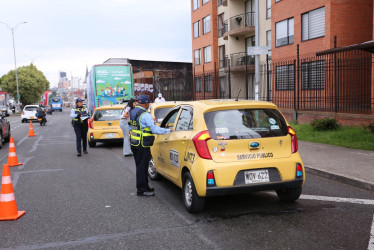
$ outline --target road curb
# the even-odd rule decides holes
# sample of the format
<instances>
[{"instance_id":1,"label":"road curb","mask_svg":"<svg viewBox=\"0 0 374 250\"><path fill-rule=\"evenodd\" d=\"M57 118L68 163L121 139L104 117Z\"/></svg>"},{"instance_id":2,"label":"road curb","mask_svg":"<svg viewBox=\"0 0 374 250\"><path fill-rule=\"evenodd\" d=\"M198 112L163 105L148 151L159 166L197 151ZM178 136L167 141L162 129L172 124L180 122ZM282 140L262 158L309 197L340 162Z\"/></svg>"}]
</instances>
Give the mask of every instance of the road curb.
<instances>
[{"instance_id":1,"label":"road curb","mask_svg":"<svg viewBox=\"0 0 374 250\"><path fill-rule=\"evenodd\" d=\"M371 191L374 191L374 183L364 182L366 181L351 178L322 170L313 168L306 166L304 166L305 169L307 173L309 173L322 177L335 180L341 182L345 184L364 189Z\"/></svg>"}]
</instances>

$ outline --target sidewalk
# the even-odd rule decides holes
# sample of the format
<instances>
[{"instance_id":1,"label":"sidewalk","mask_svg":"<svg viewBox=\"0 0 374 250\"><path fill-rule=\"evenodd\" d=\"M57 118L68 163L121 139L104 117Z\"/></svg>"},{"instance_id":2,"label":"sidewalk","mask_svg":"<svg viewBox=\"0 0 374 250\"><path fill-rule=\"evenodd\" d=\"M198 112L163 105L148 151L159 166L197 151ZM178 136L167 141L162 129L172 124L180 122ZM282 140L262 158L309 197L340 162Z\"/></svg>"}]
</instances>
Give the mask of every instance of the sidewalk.
<instances>
[{"instance_id":1,"label":"sidewalk","mask_svg":"<svg viewBox=\"0 0 374 250\"><path fill-rule=\"evenodd\" d=\"M324 144L301 141L298 141L299 145L299 152L301 156L307 172L328 178L337 180L347 184L372 191L374 191L374 152L372 151L358 150Z\"/></svg>"}]
</instances>

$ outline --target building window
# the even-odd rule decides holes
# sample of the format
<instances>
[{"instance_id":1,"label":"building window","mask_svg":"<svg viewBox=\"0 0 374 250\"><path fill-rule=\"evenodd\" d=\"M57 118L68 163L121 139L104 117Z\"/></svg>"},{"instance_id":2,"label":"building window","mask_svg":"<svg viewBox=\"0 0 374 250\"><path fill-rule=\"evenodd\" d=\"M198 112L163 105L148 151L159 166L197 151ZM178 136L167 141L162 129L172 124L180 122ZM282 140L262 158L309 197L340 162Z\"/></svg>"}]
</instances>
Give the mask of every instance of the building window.
<instances>
[{"instance_id":1,"label":"building window","mask_svg":"<svg viewBox=\"0 0 374 250\"><path fill-rule=\"evenodd\" d=\"M197 10L200 6L200 0L193 0L193 10Z\"/></svg>"},{"instance_id":2,"label":"building window","mask_svg":"<svg viewBox=\"0 0 374 250\"><path fill-rule=\"evenodd\" d=\"M204 56L204 63L208 63L211 62L211 46L208 46L203 48Z\"/></svg>"},{"instance_id":3,"label":"building window","mask_svg":"<svg viewBox=\"0 0 374 250\"><path fill-rule=\"evenodd\" d=\"M223 0L218 0L217 6L219 7L219 6L223 5Z\"/></svg>"},{"instance_id":4,"label":"building window","mask_svg":"<svg viewBox=\"0 0 374 250\"><path fill-rule=\"evenodd\" d=\"M203 5L209 2L211 0L203 0Z\"/></svg>"},{"instance_id":5,"label":"building window","mask_svg":"<svg viewBox=\"0 0 374 250\"><path fill-rule=\"evenodd\" d=\"M294 18L292 18L279 22L276 23L276 47L282 46L290 44L293 44L294 40Z\"/></svg>"},{"instance_id":6,"label":"building window","mask_svg":"<svg viewBox=\"0 0 374 250\"><path fill-rule=\"evenodd\" d=\"M219 15L218 16L218 36L219 38L223 36L223 35L226 31L225 32L224 17L224 13L223 13Z\"/></svg>"},{"instance_id":7,"label":"building window","mask_svg":"<svg viewBox=\"0 0 374 250\"><path fill-rule=\"evenodd\" d=\"M205 34L211 31L210 19L210 15L204 18L203 19L203 34Z\"/></svg>"},{"instance_id":8,"label":"building window","mask_svg":"<svg viewBox=\"0 0 374 250\"><path fill-rule=\"evenodd\" d=\"M219 46L219 68L224 68L226 67L225 58L225 45L221 45L223 46Z\"/></svg>"},{"instance_id":9,"label":"building window","mask_svg":"<svg viewBox=\"0 0 374 250\"><path fill-rule=\"evenodd\" d=\"M276 89L279 90L294 90L295 82L294 65L292 64L288 65L278 66L276 68Z\"/></svg>"},{"instance_id":10,"label":"building window","mask_svg":"<svg viewBox=\"0 0 374 250\"><path fill-rule=\"evenodd\" d=\"M278 2L282 0L280 0L275 0L275 2Z\"/></svg>"},{"instance_id":11,"label":"building window","mask_svg":"<svg viewBox=\"0 0 374 250\"><path fill-rule=\"evenodd\" d=\"M324 89L325 85L325 62L323 61L315 61L313 62L303 63L301 64L302 76L301 78L302 82L302 89L305 90L309 90Z\"/></svg>"},{"instance_id":12,"label":"building window","mask_svg":"<svg viewBox=\"0 0 374 250\"><path fill-rule=\"evenodd\" d=\"M271 0L266 0L266 18L269 19L271 18Z\"/></svg>"},{"instance_id":13,"label":"building window","mask_svg":"<svg viewBox=\"0 0 374 250\"><path fill-rule=\"evenodd\" d=\"M325 7L323 7L309 12L302 15L302 41L310 40L310 39L322 37L325 35Z\"/></svg>"},{"instance_id":14,"label":"building window","mask_svg":"<svg viewBox=\"0 0 374 250\"><path fill-rule=\"evenodd\" d=\"M266 46L268 46L270 50L271 48L271 30L267 31L266 32Z\"/></svg>"},{"instance_id":15,"label":"building window","mask_svg":"<svg viewBox=\"0 0 374 250\"><path fill-rule=\"evenodd\" d=\"M201 63L200 49L196 50L194 52L194 64L196 65L200 65Z\"/></svg>"},{"instance_id":16,"label":"building window","mask_svg":"<svg viewBox=\"0 0 374 250\"><path fill-rule=\"evenodd\" d=\"M194 38L196 38L200 36L200 21L196 22L195 22L193 26L194 36Z\"/></svg>"},{"instance_id":17,"label":"building window","mask_svg":"<svg viewBox=\"0 0 374 250\"><path fill-rule=\"evenodd\" d=\"M195 92L202 92L202 82L201 77L195 77Z\"/></svg>"},{"instance_id":18,"label":"building window","mask_svg":"<svg viewBox=\"0 0 374 250\"><path fill-rule=\"evenodd\" d=\"M211 75L208 75L204 76L204 92L212 92L212 77Z\"/></svg>"}]
</instances>

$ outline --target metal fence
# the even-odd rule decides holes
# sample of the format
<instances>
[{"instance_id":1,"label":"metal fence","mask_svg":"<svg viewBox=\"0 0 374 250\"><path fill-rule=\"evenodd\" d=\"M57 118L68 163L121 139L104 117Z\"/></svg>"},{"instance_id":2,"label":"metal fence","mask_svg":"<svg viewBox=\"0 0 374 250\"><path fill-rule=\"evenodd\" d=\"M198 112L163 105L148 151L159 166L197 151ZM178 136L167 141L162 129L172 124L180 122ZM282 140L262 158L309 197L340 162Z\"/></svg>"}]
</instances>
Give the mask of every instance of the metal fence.
<instances>
[{"instance_id":1,"label":"metal fence","mask_svg":"<svg viewBox=\"0 0 374 250\"><path fill-rule=\"evenodd\" d=\"M230 98L253 99L274 102L279 108L306 111L316 111L350 113L366 114L374 112L374 57L370 52L359 50L353 50L336 53L316 55L316 54L303 55L275 60L268 60L260 63L259 85L255 85L254 75L253 58L249 58L249 63L242 69L236 70L232 67L239 63L241 58L247 58L239 55L233 55L219 62L219 71L194 74L194 99Z\"/></svg>"}]
</instances>

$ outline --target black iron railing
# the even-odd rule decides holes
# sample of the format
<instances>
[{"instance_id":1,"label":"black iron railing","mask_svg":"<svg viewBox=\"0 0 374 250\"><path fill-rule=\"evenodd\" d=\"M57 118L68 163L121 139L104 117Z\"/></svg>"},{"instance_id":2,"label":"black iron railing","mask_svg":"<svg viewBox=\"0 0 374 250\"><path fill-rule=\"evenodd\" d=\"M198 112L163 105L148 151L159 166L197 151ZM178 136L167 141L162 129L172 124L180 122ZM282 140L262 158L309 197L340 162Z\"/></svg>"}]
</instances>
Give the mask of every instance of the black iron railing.
<instances>
[{"instance_id":1,"label":"black iron railing","mask_svg":"<svg viewBox=\"0 0 374 250\"><path fill-rule=\"evenodd\" d=\"M230 30L241 28L249 26L254 26L255 22L255 12L248 12L230 18Z\"/></svg>"},{"instance_id":2,"label":"black iron railing","mask_svg":"<svg viewBox=\"0 0 374 250\"><path fill-rule=\"evenodd\" d=\"M255 62L254 56L245 55L247 54L244 52L240 52L242 53L234 53L227 56L227 59L229 63L230 67L240 66L247 65L253 65ZM228 63L226 63L226 67L228 67Z\"/></svg>"}]
</instances>

